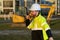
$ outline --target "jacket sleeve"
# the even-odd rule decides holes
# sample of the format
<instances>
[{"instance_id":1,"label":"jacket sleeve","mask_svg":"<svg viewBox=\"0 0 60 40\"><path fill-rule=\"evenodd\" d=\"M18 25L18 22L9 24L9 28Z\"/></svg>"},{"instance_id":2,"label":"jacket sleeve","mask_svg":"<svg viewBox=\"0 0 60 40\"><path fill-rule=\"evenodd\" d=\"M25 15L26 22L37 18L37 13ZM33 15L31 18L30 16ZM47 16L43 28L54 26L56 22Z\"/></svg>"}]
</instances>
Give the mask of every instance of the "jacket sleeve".
<instances>
[{"instance_id":1,"label":"jacket sleeve","mask_svg":"<svg viewBox=\"0 0 60 40\"><path fill-rule=\"evenodd\" d=\"M33 20L27 27L28 29L32 29L33 25Z\"/></svg>"},{"instance_id":2,"label":"jacket sleeve","mask_svg":"<svg viewBox=\"0 0 60 40\"><path fill-rule=\"evenodd\" d=\"M52 30L47 30L46 32L48 36L48 38L53 37L51 31Z\"/></svg>"},{"instance_id":3,"label":"jacket sleeve","mask_svg":"<svg viewBox=\"0 0 60 40\"><path fill-rule=\"evenodd\" d=\"M40 18L42 18L41 21L41 27L46 31L50 29L50 27L46 21L47 20L43 17Z\"/></svg>"},{"instance_id":4,"label":"jacket sleeve","mask_svg":"<svg viewBox=\"0 0 60 40\"><path fill-rule=\"evenodd\" d=\"M27 27L30 23L30 20L28 19L25 20L25 21Z\"/></svg>"},{"instance_id":5,"label":"jacket sleeve","mask_svg":"<svg viewBox=\"0 0 60 40\"><path fill-rule=\"evenodd\" d=\"M41 25L46 32L48 36L48 38L53 36L52 35L50 27L46 21L46 20L43 16L42 18Z\"/></svg>"}]
</instances>

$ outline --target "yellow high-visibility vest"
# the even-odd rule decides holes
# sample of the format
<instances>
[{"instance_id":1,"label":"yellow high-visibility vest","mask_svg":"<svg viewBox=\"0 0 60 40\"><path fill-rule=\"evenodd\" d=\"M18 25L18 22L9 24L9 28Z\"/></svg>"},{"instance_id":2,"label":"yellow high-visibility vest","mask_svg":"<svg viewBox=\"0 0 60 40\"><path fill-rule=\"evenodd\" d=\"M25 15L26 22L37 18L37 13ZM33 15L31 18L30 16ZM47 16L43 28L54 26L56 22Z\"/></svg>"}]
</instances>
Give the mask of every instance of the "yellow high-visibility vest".
<instances>
[{"instance_id":1,"label":"yellow high-visibility vest","mask_svg":"<svg viewBox=\"0 0 60 40\"><path fill-rule=\"evenodd\" d=\"M33 30L43 30L43 36L44 40L47 40L48 38L47 34L46 33L47 30L51 28L49 26L46 22L46 20L43 16L39 15L40 16L35 17L32 21L28 26L27 28Z\"/></svg>"}]
</instances>

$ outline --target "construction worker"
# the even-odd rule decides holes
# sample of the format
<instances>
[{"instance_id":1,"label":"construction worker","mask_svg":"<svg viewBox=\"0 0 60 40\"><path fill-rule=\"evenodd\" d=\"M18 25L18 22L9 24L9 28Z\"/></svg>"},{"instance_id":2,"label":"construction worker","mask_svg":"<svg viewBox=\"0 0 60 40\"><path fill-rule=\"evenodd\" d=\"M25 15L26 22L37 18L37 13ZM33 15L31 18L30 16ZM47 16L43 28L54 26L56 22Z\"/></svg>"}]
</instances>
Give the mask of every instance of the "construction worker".
<instances>
[{"instance_id":1,"label":"construction worker","mask_svg":"<svg viewBox=\"0 0 60 40\"><path fill-rule=\"evenodd\" d=\"M32 30L32 34L31 37L32 35L32 40L53 40L53 39L50 27L49 26L46 21L46 19L42 16L40 14L41 9L39 4L35 3L34 3L29 10L30 10L30 14L32 15L32 19L30 20L31 22L30 23L27 27L27 28ZM29 16L26 17L29 19ZM31 20L32 20L33 21L31 21Z\"/></svg>"}]
</instances>

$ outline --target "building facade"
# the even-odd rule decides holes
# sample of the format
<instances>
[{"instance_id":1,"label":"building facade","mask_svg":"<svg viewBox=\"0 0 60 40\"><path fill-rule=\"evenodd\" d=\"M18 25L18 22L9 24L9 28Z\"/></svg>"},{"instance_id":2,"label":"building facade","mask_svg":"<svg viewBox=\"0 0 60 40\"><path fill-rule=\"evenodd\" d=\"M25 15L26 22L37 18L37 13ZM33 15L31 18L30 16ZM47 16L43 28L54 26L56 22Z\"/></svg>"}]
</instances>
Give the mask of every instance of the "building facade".
<instances>
[{"instance_id":1,"label":"building facade","mask_svg":"<svg viewBox=\"0 0 60 40\"><path fill-rule=\"evenodd\" d=\"M0 0L0 11L4 12L4 13L8 14L8 12L15 12L15 9L16 5L15 7L16 1L17 0Z\"/></svg>"},{"instance_id":2,"label":"building facade","mask_svg":"<svg viewBox=\"0 0 60 40\"><path fill-rule=\"evenodd\" d=\"M57 12L59 16L60 14L60 0L57 0Z\"/></svg>"},{"instance_id":3,"label":"building facade","mask_svg":"<svg viewBox=\"0 0 60 40\"><path fill-rule=\"evenodd\" d=\"M3 0L0 0L0 11L3 11Z\"/></svg>"},{"instance_id":4,"label":"building facade","mask_svg":"<svg viewBox=\"0 0 60 40\"><path fill-rule=\"evenodd\" d=\"M0 0L0 11L1 11L7 14L9 12L17 12L22 10L21 6L22 7L25 7L26 5L27 8L31 8L29 7L34 3L35 3L36 0ZM56 6L56 10L55 8L56 12L55 10L56 14L58 14L60 13L60 0L38 0L36 1L40 4L47 4L51 5L50 1L51 2L55 2ZM25 5L25 1L27 4ZM50 2L47 2L48 1ZM19 8L20 8L20 9L19 10ZM59 13L57 13L57 12L58 12Z\"/></svg>"}]
</instances>

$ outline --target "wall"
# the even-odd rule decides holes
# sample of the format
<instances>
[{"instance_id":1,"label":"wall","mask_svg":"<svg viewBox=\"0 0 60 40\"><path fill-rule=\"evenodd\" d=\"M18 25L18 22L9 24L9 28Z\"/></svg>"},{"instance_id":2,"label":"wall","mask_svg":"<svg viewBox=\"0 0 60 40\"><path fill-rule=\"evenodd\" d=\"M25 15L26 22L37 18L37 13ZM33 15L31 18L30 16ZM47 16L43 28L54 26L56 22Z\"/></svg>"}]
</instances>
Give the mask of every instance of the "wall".
<instances>
[{"instance_id":1,"label":"wall","mask_svg":"<svg viewBox=\"0 0 60 40\"><path fill-rule=\"evenodd\" d=\"M0 10L3 11L3 0L0 0Z\"/></svg>"}]
</instances>

